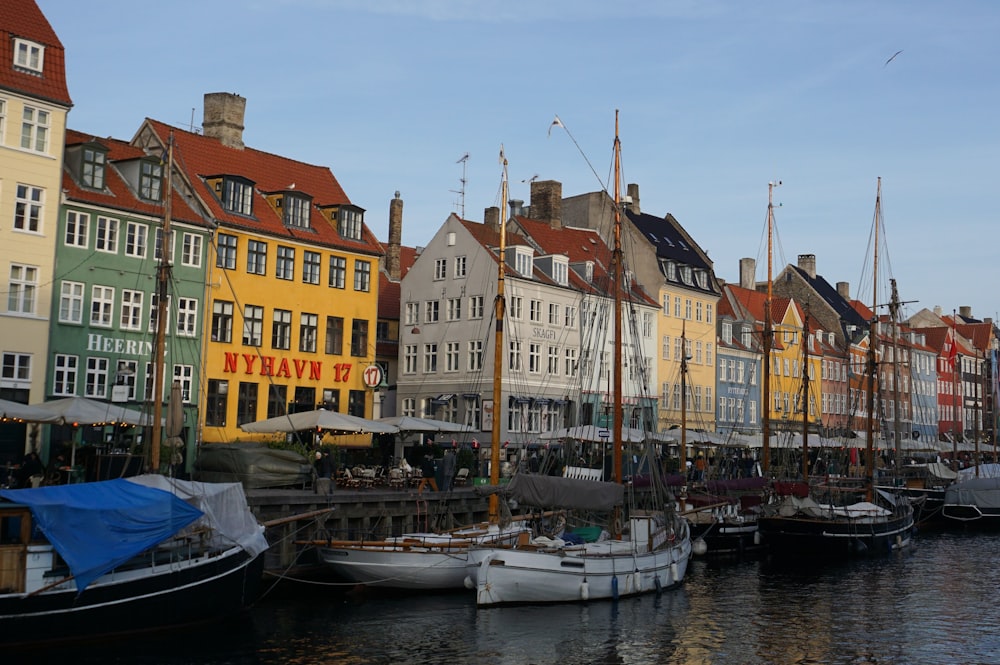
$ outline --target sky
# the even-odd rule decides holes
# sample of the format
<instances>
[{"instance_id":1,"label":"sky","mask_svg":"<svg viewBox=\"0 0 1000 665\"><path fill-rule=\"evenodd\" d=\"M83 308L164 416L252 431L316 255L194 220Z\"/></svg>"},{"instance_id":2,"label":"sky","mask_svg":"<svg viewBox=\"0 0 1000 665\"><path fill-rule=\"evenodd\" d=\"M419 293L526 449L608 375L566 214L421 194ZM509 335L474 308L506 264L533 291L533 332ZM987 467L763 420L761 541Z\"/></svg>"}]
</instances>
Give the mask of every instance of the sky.
<instances>
[{"instance_id":1,"label":"sky","mask_svg":"<svg viewBox=\"0 0 1000 665\"><path fill-rule=\"evenodd\" d=\"M250 147L330 168L379 240L387 241L389 203L397 190L404 202L403 244L424 246L452 211L481 222L484 208L500 205L500 145L509 161L510 198L530 201L531 178L561 181L565 197L610 188L616 110L619 114L623 181L639 184L641 212L675 217L713 260L717 277L738 283L740 258L756 258L759 279L766 279L768 182L781 182L774 192L774 272L803 254L816 254L817 271L831 283L849 282L852 295L871 305L876 191L881 177L879 273L896 279L905 317L924 308L971 306L973 317L999 319L1000 261L996 261L1000 124L1000 6L991 0L843 0L639 0L614 3L592 0L214 0L161 2L36 0L66 48L68 84L73 103L68 127L95 135L131 139L146 116L184 128L200 128L204 93L231 92L246 98L244 142Z\"/></svg>"}]
</instances>

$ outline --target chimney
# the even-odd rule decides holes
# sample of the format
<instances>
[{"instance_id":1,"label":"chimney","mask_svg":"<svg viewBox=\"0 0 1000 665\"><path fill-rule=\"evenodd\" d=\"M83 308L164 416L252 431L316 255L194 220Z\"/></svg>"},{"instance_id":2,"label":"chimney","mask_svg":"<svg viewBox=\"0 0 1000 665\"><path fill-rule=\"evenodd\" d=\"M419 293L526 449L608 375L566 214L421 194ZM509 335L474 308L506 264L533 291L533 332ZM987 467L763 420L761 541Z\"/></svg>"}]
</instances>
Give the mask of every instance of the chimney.
<instances>
[{"instance_id":1,"label":"chimney","mask_svg":"<svg viewBox=\"0 0 1000 665\"><path fill-rule=\"evenodd\" d=\"M389 218L389 231L387 251L386 255L387 271L390 279L397 280L401 279L401 243L403 202L400 196L398 189L390 203Z\"/></svg>"},{"instance_id":2,"label":"chimney","mask_svg":"<svg viewBox=\"0 0 1000 665\"><path fill-rule=\"evenodd\" d=\"M230 93L206 93L204 97L203 120L202 127L204 135L216 139L225 146L240 150L244 149L243 137L245 108L246 100L238 95Z\"/></svg>"},{"instance_id":3,"label":"chimney","mask_svg":"<svg viewBox=\"0 0 1000 665\"><path fill-rule=\"evenodd\" d=\"M837 292L845 301L850 301L850 295L849 282L837 282L836 287Z\"/></svg>"},{"instance_id":4,"label":"chimney","mask_svg":"<svg viewBox=\"0 0 1000 665\"><path fill-rule=\"evenodd\" d=\"M815 254L800 254L798 257L798 267L809 275L811 279L816 279L816 258Z\"/></svg>"},{"instance_id":5,"label":"chimney","mask_svg":"<svg viewBox=\"0 0 1000 665\"><path fill-rule=\"evenodd\" d=\"M546 223L553 229L561 229L561 211L562 193L561 182L552 180L532 181L530 189L531 205L531 216L535 219Z\"/></svg>"},{"instance_id":6,"label":"chimney","mask_svg":"<svg viewBox=\"0 0 1000 665\"><path fill-rule=\"evenodd\" d=\"M750 290L755 290L755 260L751 258L742 258L739 263L739 271L740 279L739 283L740 287Z\"/></svg>"},{"instance_id":7,"label":"chimney","mask_svg":"<svg viewBox=\"0 0 1000 665\"><path fill-rule=\"evenodd\" d=\"M627 185L627 207L636 214L641 214L639 194L639 185L634 183Z\"/></svg>"},{"instance_id":8,"label":"chimney","mask_svg":"<svg viewBox=\"0 0 1000 665\"><path fill-rule=\"evenodd\" d=\"M972 306L959 306L959 315L966 319L972 319Z\"/></svg>"},{"instance_id":9,"label":"chimney","mask_svg":"<svg viewBox=\"0 0 1000 665\"><path fill-rule=\"evenodd\" d=\"M524 204L523 200L515 199L511 199L509 202L509 216L511 219L516 216L519 216L523 214L523 210Z\"/></svg>"},{"instance_id":10,"label":"chimney","mask_svg":"<svg viewBox=\"0 0 1000 665\"><path fill-rule=\"evenodd\" d=\"M500 209L496 206L485 208L484 215L484 223L486 227L499 234L500 229Z\"/></svg>"}]
</instances>

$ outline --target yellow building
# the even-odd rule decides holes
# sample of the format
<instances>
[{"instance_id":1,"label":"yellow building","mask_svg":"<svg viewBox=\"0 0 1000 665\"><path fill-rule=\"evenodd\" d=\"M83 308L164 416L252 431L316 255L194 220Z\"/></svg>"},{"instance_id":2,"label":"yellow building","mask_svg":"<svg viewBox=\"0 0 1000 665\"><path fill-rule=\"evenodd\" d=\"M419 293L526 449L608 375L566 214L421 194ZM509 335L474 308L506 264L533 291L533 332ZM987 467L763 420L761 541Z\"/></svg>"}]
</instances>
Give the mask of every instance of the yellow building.
<instances>
[{"instance_id":1,"label":"yellow building","mask_svg":"<svg viewBox=\"0 0 1000 665\"><path fill-rule=\"evenodd\" d=\"M774 297L772 305L774 337L774 343L771 353L771 415L772 429L802 432L804 416L810 424L822 422L821 403L821 357L814 339L804 330L805 320L804 313L794 299Z\"/></svg>"},{"instance_id":2,"label":"yellow building","mask_svg":"<svg viewBox=\"0 0 1000 665\"><path fill-rule=\"evenodd\" d=\"M379 264L382 248L363 221L363 210L352 204L329 169L246 148L242 141L244 99L227 93L206 94L202 135L147 120L133 141L150 151L174 138L175 164L182 181L174 184L197 199L217 229L208 255L209 267L203 314L205 332L201 420L204 443L257 439L238 429L240 424L319 407L365 417L372 417L373 391L364 385L363 370L374 363Z\"/></svg>"},{"instance_id":3,"label":"yellow building","mask_svg":"<svg viewBox=\"0 0 1000 665\"><path fill-rule=\"evenodd\" d=\"M0 262L6 294L0 305L0 352L3 356L0 377L0 398L21 402L41 402L46 398L46 359L62 175L63 151L67 112L72 107L66 84L63 46L34 0L5 0L0 9L0 168ZM0 461L19 461L25 450L25 426L0 427Z\"/></svg>"}]
</instances>

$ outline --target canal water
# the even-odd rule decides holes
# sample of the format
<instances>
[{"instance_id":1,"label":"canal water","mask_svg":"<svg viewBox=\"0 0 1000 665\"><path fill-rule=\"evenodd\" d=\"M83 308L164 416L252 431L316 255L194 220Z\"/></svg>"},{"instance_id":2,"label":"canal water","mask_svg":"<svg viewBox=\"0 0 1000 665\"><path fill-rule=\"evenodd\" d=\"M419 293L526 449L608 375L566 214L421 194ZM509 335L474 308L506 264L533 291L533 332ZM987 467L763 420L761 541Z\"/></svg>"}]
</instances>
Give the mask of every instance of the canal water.
<instances>
[{"instance_id":1,"label":"canal water","mask_svg":"<svg viewBox=\"0 0 1000 665\"><path fill-rule=\"evenodd\" d=\"M53 649L22 655L26 662L61 662L75 665L152 664L193 665L445 663L520 664L533 663L811 665L1000 663L1000 533L920 533L912 550L883 558L863 559L822 566L775 564L765 561L718 563L694 560L681 589L617 602L477 610L471 594L396 596L368 592L359 594L331 584L284 584L269 592L244 617L213 626L156 636Z\"/></svg>"}]
</instances>

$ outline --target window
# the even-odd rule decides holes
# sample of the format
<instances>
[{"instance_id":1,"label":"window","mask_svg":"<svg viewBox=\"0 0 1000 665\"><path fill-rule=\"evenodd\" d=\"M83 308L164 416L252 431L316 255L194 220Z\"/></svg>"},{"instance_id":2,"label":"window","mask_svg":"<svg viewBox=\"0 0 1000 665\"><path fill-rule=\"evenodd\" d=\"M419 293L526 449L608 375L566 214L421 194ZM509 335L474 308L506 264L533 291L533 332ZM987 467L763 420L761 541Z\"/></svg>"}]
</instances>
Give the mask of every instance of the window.
<instances>
[{"instance_id":1,"label":"window","mask_svg":"<svg viewBox=\"0 0 1000 665\"><path fill-rule=\"evenodd\" d=\"M90 294L90 325L102 328L111 328L111 318L115 305L115 290L109 286L99 286L95 284L91 289Z\"/></svg>"},{"instance_id":2,"label":"window","mask_svg":"<svg viewBox=\"0 0 1000 665\"><path fill-rule=\"evenodd\" d=\"M417 359L418 349L417 345L404 345L403 362L403 371L407 374L412 374L417 372Z\"/></svg>"},{"instance_id":3,"label":"window","mask_svg":"<svg viewBox=\"0 0 1000 665\"><path fill-rule=\"evenodd\" d=\"M479 395L465 397L465 416L464 423L466 426L476 430L480 429L481 409Z\"/></svg>"},{"instance_id":4,"label":"window","mask_svg":"<svg viewBox=\"0 0 1000 665\"><path fill-rule=\"evenodd\" d=\"M247 382L240 382L239 387L237 410L237 425L239 425L257 420L257 412L258 384Z\"/></svg>"},{"instance_id":5,"label":"window","mask_svg":"<svg viewBox=\"0 0 1000 665\"><path fill-rule=\"evenodd\" d=\"M14 64L15 68L27 70L36 74L42 74L44 66L44 46L21 38L14 38Z\"/></svg>"},{"instance_id":6,"label":"window","mask_svg":"<svg viewBox=\"0 0 1000 665\"><path fill-rule=\"evenodd\" d=\"M252 215L252 202L253 186L249 181L225 178L223 182L223 189L221 202L224 208L228 211L247 216Z\"/></svg>"},{"instance_id":7,"label":"window","mask_svg":"<svg viewBox=\"0 0 1000 665\"><path fill-rule=\"evenodd\" d=\"M474 340L468 342L468 371L481 371L483 368L483 340Z\"/></svg>"},{"instance_id":8,"label":"window","mask_svg":"<svg viewBox=\"0 0 1000 665\"><path fill-rule=\"evenodd\" d=\"M409 302L405 303L404 325L415 325L419 323L420 319L419 313L420 309L419 303Z\"/></svg>"},{"instance_id":9,"label":"window","mask_svg":"<svg viewBox=\"0 0 1000 665\"><path fill-rule=\"evenodd\" d=\"M163 233L162 228L155 228L154 237L154 259L159 262L163 257L163 250L164 246L163 241ZM175 253L174 252L175 239L176 235L174 231L171 231L170 238L168 244L168 260L172 261Z\"/></svg>"},{"instance_id":10,"label":"window","mask_svg":"<svg viewBox=\"0 0 1000 665\"><path fill-rule=\"evenodd\" d=\"M519 296L515 296L510 299L510 316L512 319L519 320L522 318L523 304L523 299Z\"/></svg>"},{"instance_id":11,"label":"window","mask_svg":"<svg viewBox=\"0 0 1000 665\"><path fill-rule=\"evenodd\" d=\"M446 278L447 272L447 259L441 258L435 260L433 280L442 280Z\"/></svg>"},{"instance_id":12,"label":"window","mask_svg":"<svg viewBox=\"0 0 1000 665\"><path fill-rule=\"evenodd\" d=\"M437 322L439 319L439 302L435 300L433 301L427 301L425 304L425 315L424 320L428 323Z\"/></svg>"},{"instance_id":13,"label":"window","mask_svg":"<svg viewBox=\"0 0 1000 665\"><path fill-rule=\"evenodd\" d=\"M368 292L370 289L370 265L369 261L355 260L354 287L354 291Z\"/></svg>"},{"instance_id":14,"label":"window","mask_svg":"<svg viewBox=\"0 0 1000 665\"><path fill-rule=\"evenodd\" d=\"M559 304L550 303L548 309L549 309L548 320L549 325L558 325L560 321L559 312Z\"/></svg>"},{"instance_id":15,"label":"window","mask_svg":"<svg viewBox=\"0 0 1000 665\"><path fill-rule=\"evenodd\" d=\"M461 298L452 298L447 300L447 321L456 321L461 319Z\"/></svg>"},{"instance_id":16,"label":"window","mask_svg":"<svg viewBox=\"0 0 1000 665\"><path fill-rule=\"evenodd\" d=\"M517 340L509 340L509 346L508 369L515 371L522 371L521 348L521 342Z\"/></svg>"},{"instance_id":17,"label":"window","mask_svg":"<svg viewBox=\"0 0 1000 665\"><path fill-rule=\"evenodd\" d=\"M180 336L191 337L195 337L197 333L197 323L198 301L197 299L182 297L178 299L177 324L177 334Z\"/></svg>"},{"instance_id":18,"label":"window","mask_svg":"<svg viewBox=\"0 0 1000 665\"><path fill-rule=\"evenodd\" d=\"M564 311L565 319L565 326L569 328L575 328L576 312L576 306L566 306Z\"/></svg>"},{"instance_id":19,"label":"window","mask_svg":"<svg viewBox=\"0 0 1000 665\"><path fill-rule=\"evenodd\" d=\"M341 236L349 239L358 240L362 240L362 215L359 210L345 207L341 207L338 212L338 229Z\"/></svg>"},{"instance_id":20,"label":"window","mask_svg":"<svg viewBox=\"0 0 1000 665\"><path fill-rule=\"evenodd\" d=\"M482 319L484 311L484 296L473 296L469 298L469 319Z\"/></svg>"},{"instance_id":21,"label":"window","mask_svg":"<svg viewBox=\"0 0 1000 665\"><path fill-rule=\"evenodd\" d=\"M117 253L117 247L119 220L105 217L98 217L95 238L95 250L110 253Z\"/></svg>"},{"instance_id":22,"label":"window","mask_svg":"<svg viewBox=\"0 0 1000 665\"><path fill-rule=\"evenodd\" d=\"M542 310L542 302L539 300L529 300L529 319L533 322L541 322L542 316L541 314Z\"/></svg>"},{"instance_id":23,"label":"window","mask_svg":"<svg viewBox=\"0 0 1000 665\"><path fill-rule=\"evenodd\" d=\"M157 293L152 293L150 305L150 320L149 331L155 333L158 329L159 305L159 297ZM164 331L169 331L170 327L169 323L170 305L170 296L168 296L164 308L166 316L164 323Z\"/></svg>"},{"instance_id":24,"label":"window","mask_svg":"<svg viewBox=\"0 0 1000 665\"><path fill-rule=\"evenodd\" d=\"M247 247L247 274L266 275L267 251L267 244L263 242L255 240L248 240Z\"/></svg>"},{"instance_id":25,"label":"window","mask_svg":"<svg viewBox=\"0 0 1000 665\"><path fill-rule=\"evenodd\" d=\"M44 190L38 187L18 183L16 190L14 229L38 234L41 230L41 223L44 200Z\"/></svg>"},{"instance_id":26,"label":"window","mask_svg":"<svg viewBox=\"0 0 1000 665\"><path fill-rule=\"evenodd\" d=\"M262 306L246 305L244 309L243 346L250 346L259 347L262 343L263 317L264 311Z\"/></svg>"},{"instance_id":27,"label":"window","mask_svg":"<svg viewBox=\"0 0 1000 665\"><path fill-rule=\"evenodd\" d=\"M699 322L703 321L703 304L700 300L695 303L695 320Z\"/></svg>"},{"instance_id":28,"label":"window","mask_svg":"<svg viewBox=\"0 0 1000 665\"><path fill-rule=\"evenodd\" d=\"M23 110L22 119L21 148L41 153L47 152L50 120L50 115L48 111L38 109L25 105Z\"/></svg>"},{"instance_id":29,"label":"window","mask_svg":"<svg viewBox=\"0 0 1000 665\"><path fill-rule=\"evenodd\" d=\"M515 250L515 268L521 276L530 278L532 275L533 263L531 254L526 252Z\"/></svg>"},{"instance_id":30,"label":"window","mask_svg":"<svg viewBox=\"0 0 1000 665\"><path fill-rule=\"evenodd\" d=\"M100 357L92 357L87 359L87 365L85 385L85 397L105 398L107 394L109 359Z\"/></svg>"},{"instance_id":31,"label":"window","mask_svg":"<svg viewBox=\"0 0 1000 665\"><path fill-rule=\"evenodd\" d=\"M351 355L357 357L366 357L368 348L368 320L364 319L353 319L352 326Z\"/></svg>"},{"instance_id":32,"label":"window","mask_svg":"<svg viewBox=\"0 0 1000 665\"><path fill-rule=\"evenodd\" d=\"M291 320L292 312L289 310L275 309L273 313L272 332L272 348L286 350L290 349L291 333Z\"/></svg>"},{"instance_id":33,"label":"window","mask_svg":"<svg viewBox=\"0 0 1000 665\"><path fill-rule=\"evenodd\" d=\"M217 267L231 270L235 269L237 253L237 236L219 233L217 243Z\"/></svg>"},{"instance_id":34,"label":"window","mask_svg":"<svg viewBox=\"0 0 1000 665\"><path fill-rule=\"evenodd\" d=\"M81 175L84 186L97 190L104 189L106 156L105 152L88 147L83 149L82 160L82 170Z\"/></svg>"},{"instance_id":35,"label":"window","mask_svg":"<svg viewBox=\"0 0 1000 665\"><path fill-rule=\"evenodd\" d=\"M184 233L182 237L182 254L181 261L183 265L191 267L200 268L202 260L202 236L191 233Z\"/></svg>"},{"instance_id":36,"label":"window","mask_svg":"<svg viewBox=\"0 0 1000 665\"><path fill-rule=\"evenodd\" d=\"M298 195L286 194L284 198L284 223L288 226L306 228L310 228L310 200L306 197Z\"/></svg>"},{"instance_id":37,"label":"window","mask_svg":"<svg viewBox=\"0 0 1000 665\"><path fill-rule=\"evenodd\" d=\"M415 398L404 398L402 401L402 415L407 416L416 417L416 402Z\"/></svg>"},{"instance_id":38,"label":"window","mask_svg":"<svg viewBox=\"0 0 1000 665\"><path fill-rule=\"evenodd\" d=\"M365 413L365 407L366 395L365 391L359 390L350 390L348 394L348 414L358 417L364 417Z\"/></svg>"},{"instance_id":39,"label":"window","mask_svg":"<svg viewBox=\"0 0 1000 665\"><path fill-rule=\"evenodd\" d=\"M318 321L318 314L302 313L300 316L300 339L299 350L303 352L315 353L317 349Z\"/></svg>"},{"instance_id":40,"label":"window","mask_svg":"<svg viewBox=\"0 0 1000 665\"><path fill-rule=\"evenodd\" d=\"M2 360L2 364L0 364L0 377L6 381L25 382L30 382L31 378L31 355L20 353L3 353Z\"/></svg>"},{"instance_id":41,"label":"window","mask_svg":"<svg viewBox=\"0 0 1000 665\"><path fill-rule=\"evenodd\" d=\"M126 227L126 235L125 254L132 257L144 259L147 253L148 227L144 225L133 222L127 222Z\"/></svg>"},{"instance_id":42,"label":"window","mask_svg":"<svg viewBox=\"0 0 1000 665\"><path fill-rule=\"evenodd\" d=\"M427 373L437 372L437 351L438 347L437 343L428 343L424 345L424 358L423 371Z\"/></svg>"},{"instance_id":43,"label":"window","mask_svg":"<svg viewBox=\"0 0 1000 665\"><path fill-rule=\"evenodd\" d=\"M706 303L706 310L705 319L706 323L712 323L714 314L713 309L713 303Z\"/></svg>"},{"instance_id":44,"label":"window","mask_svg":"<svg viewBox=\"0 0 1000 665\"><path fill-rule=\"evenodd\" d=\"M74 211L68 211L66 216L65 239L65 245L86 248L88 243L89 214L81 213Z\"/></svg>"},{"instance_id":45,"label":"window","mask_svg":"<svg viewBox=\"0 0 1000 665\"><path fill-rule=\"evenodd\" d=\"M559 351L558 347L548 346L548 373L552 375L559 375Z\"/></svg>"},{"instance_id":46,"label":"window","mask_svg":"<svg viewBox=\"0 0 1000 665\"><path fill-rule=\"evenodd\" d=\"M226 423L226 416L228 400L228 392L229 382L224 380L209 379L207 383L206 398L206 411L205 422L206 426L219 427L225 427Z\"/></svg>"},{"instance_id":47,"label":"window","mask_svg":"<svg viewBox=\"0 0 1000 665\"><path fill-rule=\"evenodd\" d=\"M565 362L564 367L566 376L572 378L577 376L577 370L578 366L576 358L576 349L566 348L564 351L564 356Z\"/></svg>"},{"instance_id":48,"label":"window","mask_svg":"<svg viewBox=\"0 0 1000 665\"><path fill-rule=\"evenodd\" d=\"M390 327L388 321L380 320L376 322L376 342L387 341L393 342L398 341L390 337Z\"/></svg>"},{"instance_id":49,"label":"window","mask_svg":"<svg viewBox=\"0 0 1000 665\"><path fill-rule=\"evenodd\" d=\"M328 282L330 287L344 289L346 280L346 258L337 256L331 256L329 262L329 278Z\"/></svg>"},{"instance_id":50,"label":"window","mask_svg":"<svg viewBox=\"0 0 1000 665\"><path fill-rule=\"evenodd\" d=\"M122 295L121 312L119 325L122 330L140 330L144 321L142 311L144 293L141 291L122 289Z\"/></svg>"},{"instance_id":51,"label":"window","mask_svg":"<svg viewBox=\"0 0 1000 665\"><path fill-rule=\"evenodd\" d=\"M286 280L294 280L294 270L295 252L294 248L282 246L278 246L277 253L276 278Z\"/></svg>"},{"instance_id":52,"label":"window","mask_svg":"<svg viewBox=\"0 0 1000 665\"><path fill-rule=\"evenodd\" d=\"M38 285L38 271L37 267L17 264L11 264L8 297L8 312L12 313L29 314L35 314L36 293Z\"/></svg>"},{"instance_id":53,"label":"window","mask_svg":"<svg viewBox=\"0 0 1000 665\"><path fill-rule=\"evenodd\" d=\"M462 278L466 277L467 271L467 256L460 256L455 258L454 267L454 279Z\"/></svg>"},{"instance_id":54,"label":"window","mask_svg":"<svg viewBox=\"0 0 1000 665\"><path fill-rule=\"evenodd\" d=\"M662 335L661 352L661 359L666 360L670 360L670 339L671 339L669 335Z\"/></svg>"},{"instance_id":55,"label":"window","mask_svg":"<svg viewBox=\"0 0 1000 665\"><path fill-rule=\"evenodd\" d=\"M319 284L320 280L321 264L321 254L307 250L303 252L303 265L302 282L310 284Z\"/></svg>"},{"instance_id":56,"label":"window","mask_svg":"<svg viewBox=\"0 0 1000 665\"><path fill-rule=\"evenodd\" d=\"M268 418L279 417L287 414L287 385L271 384L268 386L267 415Z\"/></svg>"},{"instance_id":57,"label":"window","mask_svg":"<svg viewBox=\"0 0 1000 665\"><path fill-rule=\"evenodd\" d=\"M211 336L212 341L227 343L231 343L233 322L234 306L233 302L227 301L217 300L213 302L213 312Z\"/></svg>"},{"instance_id":58,"label":"window","mask_svg":"<svg viewBox=\"0 0 1000 665\"><path fill-rule=\"evenodd\" d=\"M157 162L147 161L142 161L140 168L139 194L142 198L152 201L159 201L161 198L161 184L163 169L161 164Z\"/></svg>"},{"instance_id":59,"label":"window","mask_svg":"<svg viewBox=\"0 0 1000 665\"><path fill-rule=\"evenodd\" d=\"M568 264L562 261L558 261L554 260L552 265L553 269L553 279L557 284L565 286L568 284Z\"/></svg>"},{"instance_id":60,"label":"window","mask_svg":"<svg viewBox=\"0 0 1000 665\"><path fill-rule=\"evenodd\" d=\"M681 317L681 302L682 300L680 296L674 296L674 317L679 318Z\"/></svg>"},{"instance_id":61,"label":"window","mask_svg":"<svg viewBox=\"0 0 1000 665\"><path fill-rule=\"evenodd\" d=\"M79 282L63 281L62 280L60 294L59 321L65 323L73 323L78 324L82 323L82 311L84 303L84 284Z\"/></svg>"},{"instance_id":62,"label":"window","mask_svg":"<svg viewBox=\"0 0 1000 665\"><path fill-rule=\"evenodd\" d=\"M692 310L692 299L685 299L685 311L684 318L687 320L691 320Z\"/></svg>"},{"instance_id":63,"label":"window","mask_svg":"<svg viewBox=\"0 0 1000 665\"><path fill-rule=\"evenodd\" d=\"M460 344L457 342L447 342L446 345L445 356L446 362L445 367L445 371L452 372L457 372L459 368Z\"/></svg>"},{"instance_id":64,"label":"window","mask_svg":"<svg viewBox=\"0 0 1000 665\"><path fill-rule=\"evenodd\" d=\"M528 364L528 371L531 373L539 373L541 366L541 345L536 343L529 343Z\"/></svg>"},{"instance_id":65,"label":"window","mask_svg":"<svg viewBox=\"0 0 1000 665\"><path fill-rule=\"evenodd\" d=\"M74 355L56 354L54 359L53 384L53 394L57 396L67 396L76 394L76 388L79 357Z\"/></svg>"},{"instance_id":66,"label":"window","mask_svg":"<svg viewBox=\"0 0 1000 665\"><path fill-rule=\"evenodd\" d=\"M647 338L651 338L653 334L653 315L649 312L644 312L643 315L642 327L643 333L643 337Z\"/></svg>"},{"instance_id":67,"label":"window","mask_svg":"<svg viewBox=\"0 0 1000 665\"><path fill-rule=\"evenodd\" d=\"M126 389L126 399L133 400L136 398L136 391L138 367L138 362L134 360L129 361L123 360L118 360L114 380L114 386L124 386Z\"/></svg>"},{"instance_id":68,"label":"window","mask_svg":"<svg viewBox=\"0 0 1000 665\"><path fill-rule=\"evenodd\" d=\"M325 353L331 355L342 355L343 351L344 327L344 319L341 317L327 316L326 323Z\"/></svg>"},{"instance_id":69,"label":"window","mask_svg":"<svg viewBox=\"0 0 1000 665\"><path fill-rule=\"evenodd\" d=\"M176 364L173 369L173 380L180 383L182 399L184 403L191 403L194 369L192 365Z\"/></svg>"}]
</instances>

